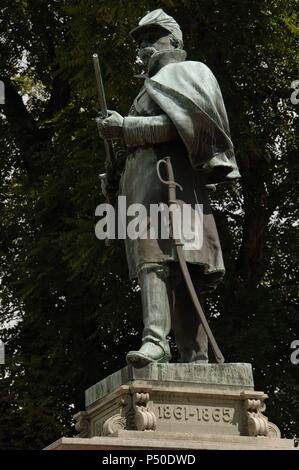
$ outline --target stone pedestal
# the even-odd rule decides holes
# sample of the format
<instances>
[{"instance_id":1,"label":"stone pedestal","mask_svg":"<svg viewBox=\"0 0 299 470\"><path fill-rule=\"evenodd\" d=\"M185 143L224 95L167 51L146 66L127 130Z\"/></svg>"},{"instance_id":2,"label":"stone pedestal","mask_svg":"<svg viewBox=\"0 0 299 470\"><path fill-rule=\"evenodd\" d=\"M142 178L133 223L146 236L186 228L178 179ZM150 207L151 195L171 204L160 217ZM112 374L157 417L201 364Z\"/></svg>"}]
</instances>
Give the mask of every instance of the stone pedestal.
<instances>
[{"instance_id":1,"label":"stone pedestal","mask_svg":"<svg viewBox=\"0 0 299 470\"><path fill-rule=\"evenodd\" d=\"M253 380L251 364L236 363L234 364L153 364L141 369L135 369L129 366L122 369L91 387L85 392L86 410L75 415L76 428L79 433L76 438L64 438L51 445L48 449L85 448L110 449L158 448L185 449L279 449L294 448L294 440L280 439L280 431L263 413L265 409L264 400L268 397L263 392L255 391Z\"/></svg>"}]
</instances>

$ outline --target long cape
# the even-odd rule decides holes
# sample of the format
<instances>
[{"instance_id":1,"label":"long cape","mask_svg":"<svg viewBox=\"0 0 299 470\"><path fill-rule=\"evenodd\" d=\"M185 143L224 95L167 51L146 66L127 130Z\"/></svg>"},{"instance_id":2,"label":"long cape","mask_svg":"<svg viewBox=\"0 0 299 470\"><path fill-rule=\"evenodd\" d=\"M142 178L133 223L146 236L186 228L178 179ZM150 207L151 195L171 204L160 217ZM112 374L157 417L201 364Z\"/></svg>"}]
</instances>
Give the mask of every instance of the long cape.
<instances>
[{"instance_id":1,"label":"long cape","mask_svg":"<svg viewBox=\"0 0 299 470\"><path fill-rule=\"evenodd\" d=\"M186 147L193 168L205 174L207 183L219 183L240 177L234 153L227 116L220 88L215 77L209 68L202 63L191 61L166 64L153 76L145 80L145 86L150 96L175 124L176 128Z\"/></svg>"}]
</instances>

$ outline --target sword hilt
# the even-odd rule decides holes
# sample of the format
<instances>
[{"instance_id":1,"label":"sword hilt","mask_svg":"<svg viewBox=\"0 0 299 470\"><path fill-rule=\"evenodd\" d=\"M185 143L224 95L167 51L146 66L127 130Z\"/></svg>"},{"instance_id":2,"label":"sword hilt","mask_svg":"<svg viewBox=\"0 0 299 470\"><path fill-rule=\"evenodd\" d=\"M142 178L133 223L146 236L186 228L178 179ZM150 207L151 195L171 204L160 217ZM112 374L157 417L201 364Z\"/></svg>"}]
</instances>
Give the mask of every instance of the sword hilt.
<instances>
[{"instance_id":1,"label":"sword hilt","mask_svg":"<svg viewBox=\"0 0 299 470\"><path fill-rule=\"evenodd\" d=\"M179 183L175 182L174 177L173 171L171 163L170 157L165 157L165 159L162 159L157 162L156 166L158 177L162 183L169 186L169 188L174 188L174 190L177 186L183 192L183 188ZM167 172L170 178L170 180L166 180L162 178L160 171L160 168L161 164L165 164L167 168Z\"/></svg>"}]
</instances>

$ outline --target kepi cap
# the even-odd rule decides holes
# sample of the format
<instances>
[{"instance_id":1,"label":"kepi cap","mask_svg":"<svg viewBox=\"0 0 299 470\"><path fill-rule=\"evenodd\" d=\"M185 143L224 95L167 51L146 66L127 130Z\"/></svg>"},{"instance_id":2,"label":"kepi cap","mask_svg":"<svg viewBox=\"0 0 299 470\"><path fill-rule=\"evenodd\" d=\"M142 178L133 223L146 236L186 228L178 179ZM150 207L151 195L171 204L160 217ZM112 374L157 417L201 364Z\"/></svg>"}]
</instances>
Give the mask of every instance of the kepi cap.
<instances>
[{"instance_id":1,"label":"kepi cap","mask_svg":"<svg viewBox=\"0 0 299 470\"><path fill-rule=\"evenodd\" d=\"M130 34L134 40L138 41L138 39L143 32L150 28L154 26L161 29L165 30L173 35L177 40L182 41L183 37L182 32L178 24L174 19L174 18L168 15L161 9L156 9L143 17L139 22L138 26L130 32Z\"/></svg>"}]
</instances>

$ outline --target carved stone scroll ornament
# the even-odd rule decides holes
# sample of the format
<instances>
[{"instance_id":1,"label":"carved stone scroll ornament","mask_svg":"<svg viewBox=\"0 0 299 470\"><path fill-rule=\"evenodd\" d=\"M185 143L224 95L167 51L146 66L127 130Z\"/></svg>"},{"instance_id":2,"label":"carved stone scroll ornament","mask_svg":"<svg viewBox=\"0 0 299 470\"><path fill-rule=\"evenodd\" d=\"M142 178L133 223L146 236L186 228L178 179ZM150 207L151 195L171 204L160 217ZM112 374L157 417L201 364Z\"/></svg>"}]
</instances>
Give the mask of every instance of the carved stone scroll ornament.
<instances>
[{"instance_id":1,"label":"carved stone scroll ornament","mask_svg":"<svg viewBox=\"0 0 299 470\"><path fill-rule=\"evenodd\" d=\"M137 430L141 431L150 430L156 430L156 417L154 413L148 409L149 393L138 393L138 392L133 395L133 406L135 413L135 423Z\"/></svg>"},{"instance_id":2,"label":"carved stone scroll ornament","mask_svg":"<svg viewBox=\"0 0 299 470\"><path fill-rule=\"evenodd\" d=\"M265 403L261 400L255 399L246 399L245 402L245 407L247 411L248 423L248 430L249 436L262 436L270 438L280 438L281 434L279 428L274 424L268 421L268 417L264 416L262 412L265 411L266 407Z\"/></svg>"},{"instance_id":3,"label":"carved stone scroll ornament","mask_svg":"<svg viewBox=\"0 0 299 470\"><path fill-rule=\"evenodd\" d=\"M248 430L249 436L267 436L268 432L268 418L261 413L265 410L265 404L261 400L255 399L248 399L244 401L247 412L248 424Z\"/></svg>"},{"instance_id":4,"label":"carved stone scroll ornament","mask_svg":"<svg viewBox=\"0 0 299 470\"><path fill-rule=\"evenodd\" d=\"M279 429L274 423L270 422L268 422L268 437L271 438L281 438L281 433Z\"/></svg>"},{"instance_id":5,"label":"carved stone scroll ornament","mask_svg":"<svg viewBox=\"0 0 299 470\"><path fill-rule=\"evenodd\" d=\"M75 425L76 432L80 433L76 435L76 437L81 438L89 438L90 436L90 419L88 413L85 411L81 411L74 415Z\"/></svg>"},{"instance_id":6,"label":"carved stone scroll ornament","mask_svg":"<svg viewBox=\"0 0 299 470\"><path fill-rule=\"evenodd\" d=\"M119 413L110 417L103 423L101 435L104 436L110 436L114 434L118 431L126 429L127 421L127 414L131 407L131 398L129 395L123 397L120 402L121 408Z\"/></svg>"},{"instance_id":7,"label":"carved stone scroll ornament","mask_svg":"<svg viewBox=\"0 0 299 470\"><path fill-rule=\"evenodd\" d=\"M114 415L109 418L104 422L102 430L102 436L109 436L114 434L118 431L120 430L124 430L126 425L126 420L124 416L118 415Z\"/></svg>"}]
</instances>

